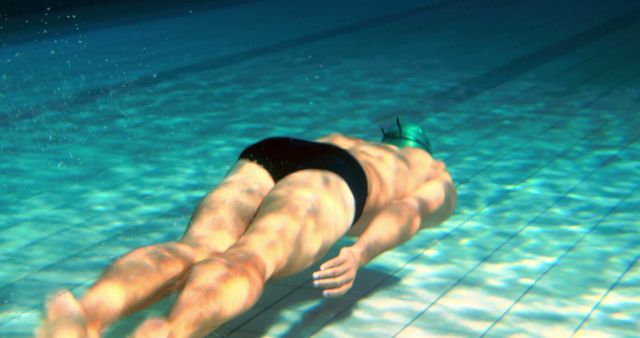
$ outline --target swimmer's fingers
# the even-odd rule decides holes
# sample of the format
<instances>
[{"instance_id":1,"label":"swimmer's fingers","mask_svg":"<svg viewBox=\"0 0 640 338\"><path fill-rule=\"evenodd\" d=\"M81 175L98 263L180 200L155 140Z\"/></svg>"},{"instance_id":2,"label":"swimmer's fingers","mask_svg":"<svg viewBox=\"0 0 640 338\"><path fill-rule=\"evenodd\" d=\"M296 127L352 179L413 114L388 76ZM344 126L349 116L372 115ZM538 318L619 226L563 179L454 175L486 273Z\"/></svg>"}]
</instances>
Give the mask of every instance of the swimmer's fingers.
<instances>
[{"instance_id":1,"label":"swimmer's fingers","mask_svg":"<svg viewBox=\"0 0 640 338\"><path fill-rule=\"evenodd\" d=\"M323 296L328 297L335 297L340 296L344 294L352 287L353 283L353 275L349 274L344 274L335 278L331 278L319 280L314 281L314 286L325 289L323 292Z\"/></svg>"},{"instance_id":2,"label":"swimmer's fingers","mask_svg":"<svg viewBox=\"0 0 640 338\"><path fill-rule=\"evenodd\" d=\"M329 265L323 265L320 269L313 274L313 278L316 280L329 278L336 277L342 274L344 274L349 267L344 260L337 261L335 259L327 263L333 263Z\"/></svg>"},{"instance_id":3,"label":"swimmer's fingers","mask_svg":"<svg viewBox=\"0 0 640 338\"><path fill-rule=\"evenodd\" d=\"M326 289L322 294L326 297L336 297L345 294L352 286L359 266L357 257L353 251L348 247L342 249L337 257L327 262L321 266L321 269L313 274L314 282L314 286Z\"/></svg>"},{"instance_id":4,"label":"swimmer's fingers","mask_svg":"<svg viewBox=\"0 0 640 338\"><path fill-rule=\"evenodd\" d=\"M325 274L321 275L316 272L313 277L314 279L314 286L324 288L334 288L342 285L352 280L353 280L354 275L350 273L348 267L337 267L332 269L328 271L321 271Z\"/></svg>"},{"instance_id":5,"label":"swimmer's fingers","mask_svg":"<svg viewBox=\"0 0 640 338\"><path fill-rule=\"evenodd\" d=\"M346 284L345 284L338 288L330 289L323 291L323 296L329 298L339 297L345 294L350 290L353 285L353 281L350 282Z\"/></svg>"}]
</instances>

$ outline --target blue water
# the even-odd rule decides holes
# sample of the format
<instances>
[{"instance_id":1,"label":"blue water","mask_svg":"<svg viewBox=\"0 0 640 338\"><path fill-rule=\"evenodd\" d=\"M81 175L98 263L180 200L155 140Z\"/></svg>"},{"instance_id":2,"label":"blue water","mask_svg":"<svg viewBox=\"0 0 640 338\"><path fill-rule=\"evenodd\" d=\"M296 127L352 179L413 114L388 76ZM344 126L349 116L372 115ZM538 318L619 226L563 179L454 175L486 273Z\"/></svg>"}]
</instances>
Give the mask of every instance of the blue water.
<instances>
[{"instance_id":1,"label":"blue water","mask_svg":"<svg viewBox=\"0 0 640 338\"><path fill-rule=\"evenodd\" d=\"M302 1L266 0L262 1L203 1L134 8L123 4L38 8L26 13L0 15L0 327L0 337L29 337L40 321L46 297L62 287L80 297L113 259L136 247L179 238L197 201L222 178L243 147L261 138L280 134L314 139L332 131L377 141L380 125L404 115L420 122L430 136L437 157L445 161L459 189L459 205L454 216L441 226L422 232L408 243L377 258L359 272L354 289L342 299L326 301L309 284L309 272L270 284L256 307L210 336L242 337L465 336L631 337L640 332L639 205L640 135L638 131L640 100L640 4L633 1L582 2L562 1ZM122 321L105 335L122 338L146 316L164 314L171 304L171 299Z\"/></svg>"}]
</instances>

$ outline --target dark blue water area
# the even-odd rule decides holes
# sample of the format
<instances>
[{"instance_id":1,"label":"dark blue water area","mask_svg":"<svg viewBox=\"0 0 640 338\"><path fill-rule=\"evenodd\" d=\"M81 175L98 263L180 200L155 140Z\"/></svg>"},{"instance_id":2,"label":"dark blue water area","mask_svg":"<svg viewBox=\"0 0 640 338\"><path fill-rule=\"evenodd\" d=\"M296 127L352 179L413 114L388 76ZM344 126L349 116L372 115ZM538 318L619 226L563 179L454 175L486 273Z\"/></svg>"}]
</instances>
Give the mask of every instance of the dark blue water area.
<instances>
[{"instance_id":1,"label":"dark blue water area","mask_svg":"<svg viewBox=\"0 0 640 338\"><path fill-rule=\"evenodd\" d=\"M359 44L360 53L378 52L370 48L386 43L392 48L402 48L402 42L431 35L444 25L451 26L456 24L424 21L418 27L409 25L404 32L385 32L385 23L408 21L420 15L460 9L460 20L458 26L462 28L475 18L503 17L511 9L524 28L551 17L561 19L580 12L589 13L583 19L598 22L598 2L541 1L520 3L509 1L494 3L475 2L471 7L468 0L435 1L415 0L370 2L364 1L259 1L253 0L123 1L23 1L11 0L0 3L0 64L3 70L0 86L4 101L0 111L0 122L36 115L45 108L97 99L119 87L163 81L156 76L161 72L166 76L187 71L196 71L215 65L222 67L229 62L248 59L304 44L368 29L380 29L380 39ZM533 68L638 19L636 2L617 0L610 5L629 14L608 26L598 27L593 31L530 55L523 59L516 59L501 68L459 84L467 97L496 86ZM457 50L438 49L433 57L451 60L444 66L464 70L482 62L477 57L455 58ZM215 16L203 18L204 14L255 2L260 10L256 15L235 15L222 22ZM512 27L508 30L492 32L495 36L515 40L525 32ZM454 101L449 92L437 95L430 101L441 101L443 95ZM175 53L170 60L160 60L165 53ZM284 24L279 29L273 29L273 20ZM240 32L252 30L251 36L242 38ZM473 30L465 36L473 44ZM199 45L178 48L197 40ZM100 48L113 48L113 43L122 46L123 50ZM125 66L137 57L138 64ZM228 57L223 60L213 58L222 56ZM393 41L385 40L393 35Z\"/></svg>"},{"instance_id":2,"label":"dark blue water area","mask_svg":"<svg viewBox=\"0 0 640 338\"><path fill-rule=\"evenodd\" d=\"M56 1L28 1L8 0L0 2L0 16L3 34L2 45L6 46L11 43L42 40L48 38L77 32L80 27L84 30L133 22L137 22L186 13L190 11L237 5L249 0L187 0L183 1L167 0L149 1L151 0L135 1L118 0L104 1L91 0L87 1L68 0Z\"/></svg>"}]
</instances>

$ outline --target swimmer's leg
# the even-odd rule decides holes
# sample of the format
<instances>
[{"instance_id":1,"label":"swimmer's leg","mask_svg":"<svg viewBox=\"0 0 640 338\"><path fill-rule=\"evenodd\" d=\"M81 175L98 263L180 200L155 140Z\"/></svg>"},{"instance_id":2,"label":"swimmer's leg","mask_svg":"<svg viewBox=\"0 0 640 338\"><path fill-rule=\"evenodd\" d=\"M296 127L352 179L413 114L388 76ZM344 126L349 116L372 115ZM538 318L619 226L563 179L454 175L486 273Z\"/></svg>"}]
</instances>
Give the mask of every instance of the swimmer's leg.
<instances>
[{"instance_id":1,"label":"swimmer's leg","mask_svg":"<svg viewBox=\"0 0 640 338\"><path fill-rule=\"evenodd\" d=\"M87 330L91 336L96 335L118 319L149 306L171 292L182 288L192 265L208 257L213 253L225 251L246 229L262 200L273 185L273 181L264 169L253 163L241 160L233 168L221 184L209 193L195 211L188 231L180 242L163 243L136 249L117 260L89 290L80 302ZM42 327L48 327L49 336L55 336L56 328L46 319Z\"/></svg>"}]
</instances>

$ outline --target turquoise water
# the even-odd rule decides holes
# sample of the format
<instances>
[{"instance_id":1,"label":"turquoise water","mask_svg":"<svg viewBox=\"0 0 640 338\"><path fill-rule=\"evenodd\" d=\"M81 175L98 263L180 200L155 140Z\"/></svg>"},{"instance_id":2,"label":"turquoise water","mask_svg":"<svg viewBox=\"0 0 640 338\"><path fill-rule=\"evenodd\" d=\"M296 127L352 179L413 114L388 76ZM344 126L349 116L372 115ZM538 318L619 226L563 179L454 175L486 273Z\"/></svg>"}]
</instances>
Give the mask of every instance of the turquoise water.
<instances>
[{"instance_id":1,"label":"turquoise water","mask_svg":"<svg viewBox=\"0 0 640 338\"><path fill-rule=\"evenodd\" d=\"M243 147L263 137L283 134L311 139L334 131L377 141L379 124L392 121L399 112L422 123L433 141L435 155L445 161L460 191L457 213L443 225L421 233L406 244L377 258L359 273L355 288L344 298L326 301L309 284L309 272L270 284L256 308L210 336L245 337L465 336L631 337L640 332L639 203L640 136L638 114L640 107L640 4L629 1L588 2L548 1L528 5L518 1L321 1L296 2L268 0L189 4L122 15L112 7L38 11L24 20L4 16L0 39L0 107L2 127L0 173L0 337L29 337L39 322L46 296L64 287L80 297L113 259L138 246L179 238L198 199L220 180ZM166 312L170 299L115 326L106 337L122 337L147 316ZM48 29L42 20L59 23Z\"/></svg>"}]
</instances>

